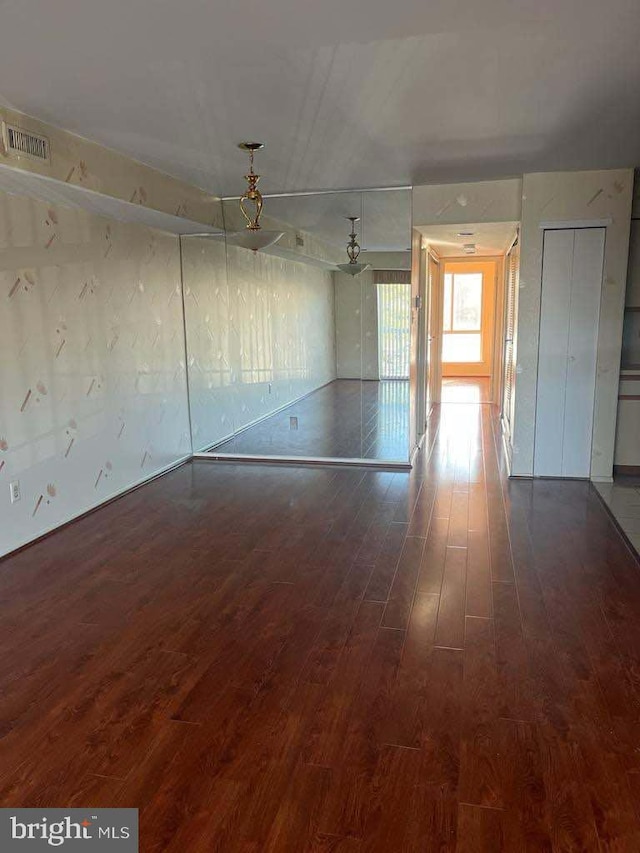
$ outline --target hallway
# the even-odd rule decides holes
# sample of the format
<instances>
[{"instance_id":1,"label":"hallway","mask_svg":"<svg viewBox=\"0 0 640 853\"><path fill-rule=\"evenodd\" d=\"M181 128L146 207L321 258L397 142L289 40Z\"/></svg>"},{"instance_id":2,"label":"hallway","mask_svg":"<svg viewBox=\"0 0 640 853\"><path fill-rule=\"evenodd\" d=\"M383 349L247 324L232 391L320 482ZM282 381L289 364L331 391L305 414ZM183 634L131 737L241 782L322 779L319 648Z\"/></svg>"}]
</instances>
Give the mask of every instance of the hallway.
<instances>
[{"instance_id":1,"label":"hallway","mask_svg":"<svg viewBox=\"0 0 640 853\"><path fill-rule=\"evenodd\" d=\"M411 472L198 463L187 464L2 562L0 577L0 799L3 806L138 806L142 851L378 851L382 853L640 850L640 644L638 567L589 483L505 480L497 424L490 405L443 403L432 417L430 442Z\"/></svg>"}]
</instances>

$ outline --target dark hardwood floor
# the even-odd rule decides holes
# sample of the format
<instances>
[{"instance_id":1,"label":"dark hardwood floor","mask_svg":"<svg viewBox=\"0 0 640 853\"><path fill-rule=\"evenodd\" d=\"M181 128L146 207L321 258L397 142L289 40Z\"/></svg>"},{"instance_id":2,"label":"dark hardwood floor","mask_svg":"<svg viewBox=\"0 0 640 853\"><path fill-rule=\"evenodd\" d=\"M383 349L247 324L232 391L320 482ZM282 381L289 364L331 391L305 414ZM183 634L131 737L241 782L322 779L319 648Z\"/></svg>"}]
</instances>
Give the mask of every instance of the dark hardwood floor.
<instances>
[{"instance_id":1,"label":"dark hardwood floor","mask_svg":"<svg viewBox=\"0 0 640 853\"><path fill-rule=\"evenodd\" d=\"M141 851L461 851L640 851L640 572L593 490L586 482L505 481L491 407L451 402L433 417L432 454L423 453L412 473L193 463L171 473L0 563L0 805L5 806L132 806L141 809Z\"/></svg>"},{"instance_id":2,"label":"dark hardwood floor","mask_svg":"<svg viewBox=\"0 0 640 853\"><path fill-rule=\"evenodd\" d=\"M302 399L239 433L232 439L216 446L216 452L257 456L272 456L353 459L365 458L392 461L409 461L409 382L404 380L367 381L338 379L318 389ZM296 418L296 428L291 427L290 417Z\"/></svg>"}]
</instances>

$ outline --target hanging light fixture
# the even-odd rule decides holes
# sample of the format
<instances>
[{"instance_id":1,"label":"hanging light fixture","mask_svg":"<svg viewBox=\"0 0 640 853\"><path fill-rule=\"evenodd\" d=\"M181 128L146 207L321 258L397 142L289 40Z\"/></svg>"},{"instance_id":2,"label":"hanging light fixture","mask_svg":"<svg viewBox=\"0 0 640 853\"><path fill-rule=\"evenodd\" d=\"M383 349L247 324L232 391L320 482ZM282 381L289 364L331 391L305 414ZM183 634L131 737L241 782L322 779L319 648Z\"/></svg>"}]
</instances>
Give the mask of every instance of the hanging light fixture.
<instances>
[{"instance_id":1,"label":"hanging light fixture","mask_svg":"<svg viewBox=\"0 0 640 853\"><path fill-rule=\"evenodd\" d=\"M263 207L263 197L257 186L260 176L254 172L254 153L264 147L264 143L254 142L241 142L237 147L249 153L250 168L245 176L248 186L245 192L239 201L240 210L247 222L244 230L227 234L227 240L234 245L249 249L255 252L274 244L285 234L281 231L263 229L259 222Z\"/></svg>"},{"instance_id":2,"label":"hanging light fixture","mask_svg":"<svg viewBox=\"0 0 640 853\"><path fill-rule=\"evenodd\" d=\"M366 269L370 268L370 264L364 264L358 263L358 257L361 251L361 247L357 241L357 234L355 230L355 223L360 221L360 217L352 217L346 217L351 223L351 232L349 235L350 239L347 245L347 254L349 258L349 262L345 264L341 264L337 265L339 270L352 276L357 275Z\"/></svg>"}]
</instances>

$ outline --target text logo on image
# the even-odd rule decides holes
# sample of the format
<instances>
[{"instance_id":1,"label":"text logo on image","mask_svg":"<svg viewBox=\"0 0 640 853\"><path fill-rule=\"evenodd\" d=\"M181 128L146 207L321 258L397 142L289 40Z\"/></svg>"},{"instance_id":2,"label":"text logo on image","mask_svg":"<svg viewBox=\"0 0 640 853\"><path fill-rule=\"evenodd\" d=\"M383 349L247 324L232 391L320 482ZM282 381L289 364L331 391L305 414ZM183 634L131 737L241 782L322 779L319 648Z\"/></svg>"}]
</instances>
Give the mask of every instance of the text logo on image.
<instances>
[{"instance_id":1,"label":"text logo on image","mask_svg":"<svg viewBox=\"0 0 640 853\"><path fill-rule=\"evenodd\" d=\"M49 851L56 849L88 853L94 850L117 853L138 853L138 810L129 808L81 809L12 809L2 808L0 812L0 849L3 853Z\"/></svg>"}]
</instances>

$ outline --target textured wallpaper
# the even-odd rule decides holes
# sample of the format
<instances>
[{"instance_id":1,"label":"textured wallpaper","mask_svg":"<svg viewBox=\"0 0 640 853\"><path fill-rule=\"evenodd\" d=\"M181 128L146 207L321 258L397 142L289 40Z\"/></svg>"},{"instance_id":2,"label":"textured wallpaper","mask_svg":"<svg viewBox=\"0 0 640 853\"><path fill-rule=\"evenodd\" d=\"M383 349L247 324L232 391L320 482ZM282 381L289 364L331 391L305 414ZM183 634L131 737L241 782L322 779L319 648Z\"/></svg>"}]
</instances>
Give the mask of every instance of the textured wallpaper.
<instances>
[{"instance_id":1,"label":"textured wallpaper","mask_svg":"<svg viewBox=\"0 0 640 853\"><path fill-rule=\"evenodd\" d=\"M432 224L449 224L460 225L469 223L518 221L520 219L522 196L522 178L455 184L415 186L412 191L412 211L414 227Z\"/></svg>"},{"instance_id":2,"label":"textured wallpaper","mask_svg":"<svg viewBox=\"0 0 640 853\"><path fill-rule=\"evenodd\" d=\"M153 474L190 453L184 357L178 238L142 227L106 220L76 209L48 206L24 197L0 194L0 553L7 552ZM11 505L9 483L20 481L21 499Z\"/></svg>"},{"instance_id":3,"label":"textured wallpaper","mask_svg":"<svg viewBox=\"0 0 640 853\"><path fill-rule=\"evenodd\" d=\"M208 225L222 226L222 203L218 198L198 188L134 160L118 152L25 115L0 107L0 118L27 131L46 136L50 142L51 158L49 164L7 152L0 135L0 164L19 171L25 171L104 194L121 200Z\"/></svg>"},{"instance_id":4,"label":"textured wallpaper","mask_svg":"<svg viewBox=\"0 0 640 853\"><path fill-rule=\"evenodd\" d=\"M209 238L183 237L182 242L192 431L194 451L206 449L243 427L336 378L334 299L331 273L306 264L230 246L226 250L223 243Z\"/></svg>"},{"instance_id":5,"label":"textured wallpaper","mask_svg":"<svg viewBox=\"0 0 640 853\"><path fill-rule=\"evenodd\" d=\"M336 333L337 377L343 379L356 379L375 380L379 379L378 347L378 325L377 294L373 271L368 270L355 277L340 272L334 273L336 316Z\"/></svg>"}]
</instances>

